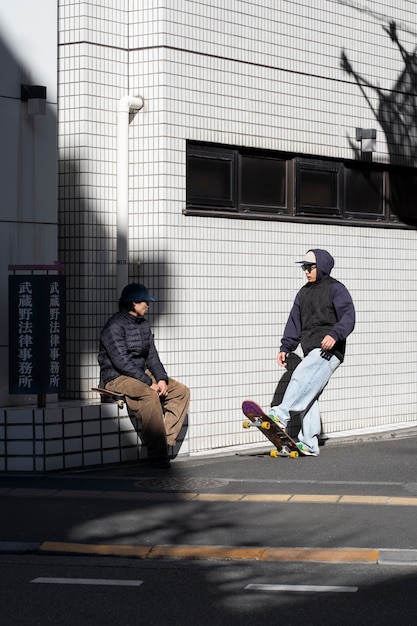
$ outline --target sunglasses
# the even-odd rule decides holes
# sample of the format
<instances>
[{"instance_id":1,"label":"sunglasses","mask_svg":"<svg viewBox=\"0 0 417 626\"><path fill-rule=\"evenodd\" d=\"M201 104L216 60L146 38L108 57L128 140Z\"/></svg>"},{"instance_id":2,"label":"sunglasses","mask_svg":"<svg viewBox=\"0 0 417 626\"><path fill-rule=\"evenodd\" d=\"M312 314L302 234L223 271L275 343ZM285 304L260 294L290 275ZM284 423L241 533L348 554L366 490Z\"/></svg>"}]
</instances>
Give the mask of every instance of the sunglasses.
<instances>
[{"instance_id":1,"label":"sunglasses","mask_svg":"<svg viewBox=\"0 0 417 626\"><path fill-rule=\"evenodd\" d=\"M306 271L310 273L311 271L317 267L317 265L315 264L305 264L301 265L301 267L304 272Z\"/></svg>"}]
</instances>

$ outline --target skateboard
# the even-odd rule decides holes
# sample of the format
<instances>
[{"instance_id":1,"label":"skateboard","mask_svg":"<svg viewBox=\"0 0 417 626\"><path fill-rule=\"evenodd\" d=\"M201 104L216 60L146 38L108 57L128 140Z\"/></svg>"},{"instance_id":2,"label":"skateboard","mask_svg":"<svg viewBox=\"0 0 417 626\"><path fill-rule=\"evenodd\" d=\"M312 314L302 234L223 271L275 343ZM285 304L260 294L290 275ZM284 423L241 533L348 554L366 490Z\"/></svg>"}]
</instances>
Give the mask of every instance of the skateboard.
<instances>
[{"instance_id":1,"label":"skateboard","mask_svg":"<svg viewBox=\"0 0 417 626\"><path fill-rule=\"evenodd\" d=\"M108 398L101 401L108 402L115 401L120 409L124 408L125 400L125 395L121 393L115 392L103 388L95 387L91 390L99 393L103 400L103 397Z\"/></svg>"},{"instance_id":2,"label":"skateboard","mask_svg":"<svg viewBox=\"0 0 417 626\"><path fill-rule=\"evenodd\" d=\"M302 454L299 450L294 440L271 418L266 414L258 404L251 400L245 400L242 404L242 410L244 414L250 421L243 421L243 428L257 427L276 448L270 452L270 457L276 457L280 456L284 457L297 458Z\"/></svg>"}]
</instances>

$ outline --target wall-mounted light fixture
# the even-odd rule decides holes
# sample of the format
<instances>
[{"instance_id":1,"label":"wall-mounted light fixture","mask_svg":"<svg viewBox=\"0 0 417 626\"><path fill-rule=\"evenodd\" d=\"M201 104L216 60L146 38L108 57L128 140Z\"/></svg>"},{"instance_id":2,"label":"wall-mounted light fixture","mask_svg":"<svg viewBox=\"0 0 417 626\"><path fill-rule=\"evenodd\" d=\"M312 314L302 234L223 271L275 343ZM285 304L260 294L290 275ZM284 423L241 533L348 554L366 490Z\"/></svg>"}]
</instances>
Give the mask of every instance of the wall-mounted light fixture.
<instances>
[{"instance_id":1,"label":"wall-mounted light fixture","mask_svg":"<svg viewBox=\"0 0 417 626\"><path fill-rule=\"evenodd\" d=\"M371 153L376 151L376 139L377 133L376 129L370 129L356 128L356 140L361 142L361 153L367 152L371 152Z\"/></svg>"},{"instance_id":2,"label":"wall-mounted light fixture","mask_svg":"<svg viewBox=\"0 0 417 626\"><path fill-rule=\"evenodd\" d=\"M47 89L45 86L31 85L25 85L21 84L21 102L28 102L28 107L27 111L29 115L46 115L46 107Z\"/></svg>"}]
</instances>

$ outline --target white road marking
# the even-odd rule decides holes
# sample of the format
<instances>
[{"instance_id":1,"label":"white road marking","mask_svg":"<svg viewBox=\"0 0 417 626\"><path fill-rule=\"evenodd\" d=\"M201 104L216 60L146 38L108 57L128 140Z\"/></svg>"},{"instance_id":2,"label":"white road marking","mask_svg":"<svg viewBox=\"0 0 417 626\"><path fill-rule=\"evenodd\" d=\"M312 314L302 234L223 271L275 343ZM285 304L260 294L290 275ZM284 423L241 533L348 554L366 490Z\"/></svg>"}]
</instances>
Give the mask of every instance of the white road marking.
<instances>
[{"instance_id":1,"label":"white road marking","mask_svg":"<svg viewBox=\"0 0 417 626\"><path fill-rule=\"evenodd\" d=\"M144 582L137 580L127 580L105 579L98 579L76 578L58 578L38 577L29 582L35 583L58 584L92 585L122 586L139 586Z\"/></svg>"},{"instance_id":2,"label":"white road marking","mask_svg":"<svg viewBox=\"0 0 417 626\"><path fill-rule=\"evenodd\" d=\"M249 590L264 591L300 592L308 592L321 593L325 592L336 593L354 593L358 591L358 587L348 586L327 586L305 585L292 585L270 584L249 584L244 588Z\"/></svg>"}]
</instances>

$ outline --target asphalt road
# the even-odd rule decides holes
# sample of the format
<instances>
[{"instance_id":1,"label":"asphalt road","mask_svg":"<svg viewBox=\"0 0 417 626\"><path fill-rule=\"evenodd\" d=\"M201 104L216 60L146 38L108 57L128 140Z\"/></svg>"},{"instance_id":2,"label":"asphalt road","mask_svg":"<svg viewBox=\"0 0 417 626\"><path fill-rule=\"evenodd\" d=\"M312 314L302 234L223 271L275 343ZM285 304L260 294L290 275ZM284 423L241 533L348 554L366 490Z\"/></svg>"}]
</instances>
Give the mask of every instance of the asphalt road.
<instances>
[{"instance_id":1,"label":"asphalt road","mask_svg":"<svg viewBox=\"0 0 417 626\"><path fill-rule=\"evenodd\" d=\"M415 568L367 565L363 564L269 563L254 561L179 561L171 560L143 561L131 559L91 557L0 555L1 620L2 626L47 626L51 625L78 626L115 626L175 624L179 626L213 626L254 626L262 623L317 626L361 625L384 626L401 623L410 624L415 623L416 605L415 590L417 576Z\"/></svg>"},{"instance_id":2,"label":"asphalt road","mask_svg":"<svg viewBox=\"0 0 417 626\"><path fill-rule=\"evenodd\" d=\"M319 458L273 459L259 449L230 455L176 459L169 471L152 470L144 465L129 465L47 475L1 475L0 480L0 579L2 624L159 624L168 620L178 624L254 624L270 618L292 624L380 624L414 620L417 608L415 589L417 574L417 474L416 435L405 438L391 437L324 447Z\"/></svg>"}]
</instances>

